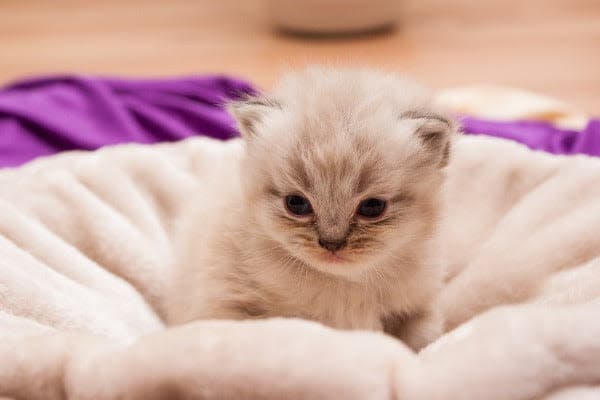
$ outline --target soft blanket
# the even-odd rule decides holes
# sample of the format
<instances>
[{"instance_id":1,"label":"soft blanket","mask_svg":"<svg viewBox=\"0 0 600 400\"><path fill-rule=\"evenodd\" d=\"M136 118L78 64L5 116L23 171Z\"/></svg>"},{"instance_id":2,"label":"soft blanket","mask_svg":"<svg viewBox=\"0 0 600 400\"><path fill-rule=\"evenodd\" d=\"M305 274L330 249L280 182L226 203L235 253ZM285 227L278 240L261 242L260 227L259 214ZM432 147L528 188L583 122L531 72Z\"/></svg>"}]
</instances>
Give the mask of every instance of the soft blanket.
<instances>
[{"instance_id":1,"label":"soft blanket","mask_svg":"<svg viewBox=\"0 0 600 400\"><path fill-rule=\"evenodd\" d=\"M175 232L186 204L203 200L189 196L197 186L226 175L241 149L238 139L222 142L197 137L173 144L112 146L92 153L74 152L38 160L17 169L0 171L0 396L18 399L399 399L579 399L600 397L600 160L583 156L564 157L531 151L517 143L479 136L466 136L458 139L449 169L448 202L443 227L450 270L438 303L447 320L447 333L418 355L399 342L380 333L338 331L307 321L279 319L259 321L202 321L166 330L161 319Z\"/></svg>"}]
</instances>

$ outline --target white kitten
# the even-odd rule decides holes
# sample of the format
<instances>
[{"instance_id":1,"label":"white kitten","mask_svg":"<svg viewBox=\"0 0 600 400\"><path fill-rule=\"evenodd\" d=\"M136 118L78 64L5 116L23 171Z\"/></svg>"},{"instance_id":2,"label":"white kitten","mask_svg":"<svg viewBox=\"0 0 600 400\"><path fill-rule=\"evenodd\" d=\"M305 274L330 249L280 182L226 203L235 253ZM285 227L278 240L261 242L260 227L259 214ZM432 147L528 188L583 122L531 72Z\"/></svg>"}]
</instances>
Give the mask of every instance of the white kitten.
<instances>
[{"instance_id":1,"label":"white kitten","mask_svg":"<svg viewBox=\"0 0 600 400\"><path fill-rule=\"evenodd\" d=\"M235 176L223 176L215 187L206 187L190 224L183 234L184 244L175 271L169 319L174 323L210 318L242 319L281 316L312 319L337 328L385 330L397 336L417 350L439 334L440 324L430 306L441 284L442 270L437 229L440 191L444 180L443 168L447 162L454 125L451 119L434 109L427 94L418 86L395 77L366 70L344 70L312 68L286 77L269 97L252 98L230 105L243 135L244 147Z\"/></svg>"}]
</instances>

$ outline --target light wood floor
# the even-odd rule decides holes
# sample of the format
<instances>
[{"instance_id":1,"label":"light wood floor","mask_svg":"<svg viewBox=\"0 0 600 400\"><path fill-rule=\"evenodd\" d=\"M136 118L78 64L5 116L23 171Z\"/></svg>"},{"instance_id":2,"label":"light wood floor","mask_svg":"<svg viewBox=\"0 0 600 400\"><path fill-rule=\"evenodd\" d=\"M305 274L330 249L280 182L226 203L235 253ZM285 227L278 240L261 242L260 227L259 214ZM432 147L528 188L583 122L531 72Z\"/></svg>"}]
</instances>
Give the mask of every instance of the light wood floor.
<instances>
[{"instance_id":1,"label":"light wood floor","mask_svg":"<svg viewBox=\"0 0 600 400\"><path fill-rule=\"evenodd\" d=\"M11 0L0 0L0 83L28 75L55 72L75 72L132 75L161 75L221 72L242 76L264 87L269 87L283 69L314 62L363 64L404 71L437 88L477 83L489 83L526 88L561 98L595 114L600 114L600 0L403 0L404 9L398 29L391 34L349 39L304 39L277 34L269 26L262 0Z\"/></svg>"}]
</instances>

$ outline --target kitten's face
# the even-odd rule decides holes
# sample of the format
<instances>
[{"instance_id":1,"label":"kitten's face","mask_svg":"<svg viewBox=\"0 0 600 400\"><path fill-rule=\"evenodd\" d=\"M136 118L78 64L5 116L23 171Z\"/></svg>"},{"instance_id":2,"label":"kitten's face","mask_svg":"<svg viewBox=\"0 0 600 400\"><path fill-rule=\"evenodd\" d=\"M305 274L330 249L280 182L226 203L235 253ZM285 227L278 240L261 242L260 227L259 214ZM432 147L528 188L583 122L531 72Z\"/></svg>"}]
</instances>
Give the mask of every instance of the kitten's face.
<instances>
[{"instance_id":1,"label":"kitten's face","mask_svg":"<svg viewBox=\"0 0 600 400\"><path fill-rule=\"evenodd\" d=\"M442 181L440 169L448 143L446 132L450 128L448 123L426 111L397 113L391 108L358 108L341 110L324 106L307 115L307 109L266 104L268 111L257 125L248 127L257 131L246 133L246 160L243 166L243 177L251 213L262 232L276 241L293 257L321 271L338 275L353 276L377 265L403 247L417 240L424 240L431 232L437 210L437 194ZM253 101L253 106L265 106L262 102Z\"/></svg>"}]
</instances>

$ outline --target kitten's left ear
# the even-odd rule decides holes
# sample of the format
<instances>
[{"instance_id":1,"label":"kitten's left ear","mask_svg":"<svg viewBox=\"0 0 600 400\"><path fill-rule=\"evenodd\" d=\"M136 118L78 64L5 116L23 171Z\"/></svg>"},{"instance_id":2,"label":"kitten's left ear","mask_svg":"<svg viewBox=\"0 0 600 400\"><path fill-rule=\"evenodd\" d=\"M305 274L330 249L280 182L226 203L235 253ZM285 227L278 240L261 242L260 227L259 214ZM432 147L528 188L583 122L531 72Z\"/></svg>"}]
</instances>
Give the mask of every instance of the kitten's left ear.
<instances>
[{"instance_id":1,"label":"kitten's left ear","mask_svg":"<svg viewBox=\"0 0 600 400\"><path fill-rule=\"evenodd\" d=\"M245 99L229 103L227 107L228 111L233 115L237 122L240 131L243 137L248 138L255 136L258 132L258 127L268 113L276 109L281 109L280 103L273 99L265 97L250 97Z\"/></svg>"},{"instance_id":2,"label":"kitten's left ear","mask_svg":"<svg viewBox=\"0 0 600 400\"><path fill-rule=\"evenodd\" d=\"M450 155L452 134L455 134L457 129L455 121L450 117L441 113L436 112L415 110L406 112L402 114L402 119L408 119L417 120L418 124L415 133L414 133L424 146L429 153L430 159L440 168L445 167L448 163Z\"/></svg>"}]
</instances>

